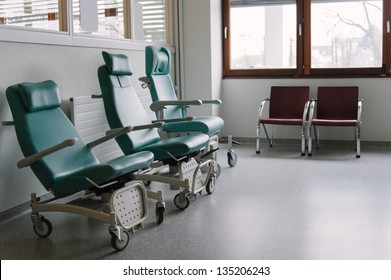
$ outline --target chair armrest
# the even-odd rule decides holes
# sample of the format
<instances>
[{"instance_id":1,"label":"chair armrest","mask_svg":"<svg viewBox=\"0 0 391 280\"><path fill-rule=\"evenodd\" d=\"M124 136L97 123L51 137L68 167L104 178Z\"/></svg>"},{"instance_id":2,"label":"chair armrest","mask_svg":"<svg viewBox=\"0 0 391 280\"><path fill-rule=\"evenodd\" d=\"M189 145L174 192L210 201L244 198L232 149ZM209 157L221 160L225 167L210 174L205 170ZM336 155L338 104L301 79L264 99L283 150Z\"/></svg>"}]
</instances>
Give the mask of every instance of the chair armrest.
<instances>
[{"instance_id":1,"label":"chair armrest","mask_svg":"<svg viewBox=\"0 0 391 280\"><path fill-rule=\"evenodd\" d=\"M156 122L151 124L136 126L128 126L121 128L112 129L106 132L106 135L87 144L88 148L92 148L116 137L126 134L132 131L140 130L150 128L159 128L163 126L165 124L162 122Z\"/></svg>"},{"instance_id":2,"label":"chair armrest","mask_svg":"<svg viewBox=\"0 0 391 280\"><path fill-rule=\"evenodd\" d=\"M183 121L190 121L194 119L196 117L192 116L190 117L180 118L164 119L163 118L164 123L180 122ZM163 122L160 120L155 120L151 122L155 123L158 122Z\"/></svg>"},{"instance_id":3,"label":"chair armrest","mask_svg":"<svg viewBox=\"0 0 391 280\"><path fill-rule=\"evenodd\" d=\"M310 101L309 108L308 117L308 121L311 125L314 116L315 108L317 100L318 99L311 99Z\"/></svg>"},{"instance_id":4,"label":"chair armrest","mask_svg":"<svg viewBox=\"0 0 391 280\"><path fill-rule=\"evenodd\" d=\"M202 105L202 101L200 100L192 100L188 101L182 100L168 100L166 101L157 101L153 102L150 106L150 109L155 112L158 111L166 106L174 105L186 107L187 106L193 105L196 106Z\"/></svg>"},{"instance_id":5,"label":"chair armrest","mask_svg":"<svg viewBox=\"0 0 391 280\"><path fill-rule=\"evenodd\" d=\"M221 105L222 103L222 101L218 99L213 99L215 100L201 100L202 104L206 104Z\"/></svg>"},{"instance_id":6,"label":"chair armrest","mask_svg":"<svg viewBox=\"0 0 391 280\"><path fill-rule=\"evenodd\" d=\"M23 168L31 165L37 161L38 160L46 156L64 148L74 145L78 139L79 138L72 138L65 140L61 143L44 150L40 152L36 153L21 160L17 163L18 168Z\"/></svg>"},{"instance_id":7,"label":"chair armrest","mask_svg":"<svg viewBox=\"0 0 391 280\"><path fill-rule=\"evenodd\" d=\"M2 121L1 125L2 123L2 126L14 126L14 121Z\"/></svg>"},{"instance_id":8,"label":"chair armrest","mask_svg":"<svg viewBox=\"0 0 391 280\"><path fill-rule=\"evenodd\" d=\"M106 135L87 144L87 146L91 149L101 144L119 136L125 134L129 132L134 128L130 126L127 126L127 127L116 129L111 130L107 132L106 131Z\"/></svg>"},{"instance_id":9,"label":"chair armrest","mask_svg":"<svg viewBox=\"0 0 391 280\"><path fill-rule=\"evenodd\" d=\"M150 124L135 126L133 127L132 131L142 130L146 129L155 128L159 128L163 127L164 123L165 122L159 121L155 121L157 122L153 122Z\"/></svg>"},{"instance_id":10,"label":"chair armrest","mask_svg":"<svg viewBox=\"0 0 391 280\"><path fill-rule=\"evenodd\" d=\"M363 122L361 120L362 108L363 104L363 100L361 97L358 101L358 107L357 118L357 122L359 123Z\"/></svg>"},{"instance_id":11,"label":"chair armrest","mask_svg":"<svg viewBox=\"0 0 391 280\"><path fill-rule=\"evenodd\" d=\"M311 101L309 100L305 103L304 107L302 119L302 124L304 125L309 119L309 112Z\"/></svg>"},{"instance_id":12,"label":"chair armrest","mask_svg":"<svg viewBox=\"0 0 391 280\"><path fill-rule=\"evenodd\" d=\"M262 101L259 107L258 112L258 123L263 114L263 112L266 102L270 102L270 98L267 98L263 100Z\"/></svg>"}]
</instances>

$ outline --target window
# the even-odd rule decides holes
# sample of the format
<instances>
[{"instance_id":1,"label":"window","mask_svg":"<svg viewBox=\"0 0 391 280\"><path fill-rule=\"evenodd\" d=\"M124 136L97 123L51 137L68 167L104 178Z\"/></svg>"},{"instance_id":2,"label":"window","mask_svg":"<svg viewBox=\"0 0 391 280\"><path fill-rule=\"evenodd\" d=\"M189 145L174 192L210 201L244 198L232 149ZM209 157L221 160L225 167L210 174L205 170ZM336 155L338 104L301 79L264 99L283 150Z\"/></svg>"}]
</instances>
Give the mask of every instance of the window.
<instances>
[{"instance_id":1,"label":"window","mask_svg":"<svg viewBox=\"0 0 391 280\"><path fill-rule=\"evenodd\" d=\"M391 14L390 1L378 0L274 0L223 0L224 39L224 77L247 76L352 76L362 75L367 76L391 74L390 43L390 24L389 19Z\"/></svg>"},{"instance_id":2,"label":"window","mask_svg":"<svg viewBox=\"0 0 391 280\"><path fill-rule=\"evenodd\" d=\"M167 23L169 0L100 0L96 1L88 0L0 0L0 29L5 27L0 35L2 39L9 39L15 41L22 41L27 36L26 42L53 42L48 36L55 37L52 32L58 32L56 39L59 44L79 41L84 45L89 41L91 42L97 38L106 39L131 39L135 41L152 42L165 44L168 40ZM15 36L15 28L6 28L10 26L18 27L20 36ZM41 31L52 31L50 32L39 32L39 36L33 37L38 34L30 30Z\"/></svg>"},{"instance_id":3,"label":"window","mask_svg":"<svg viewBox=\"0 0 391 280\"><path fill-rule=\"evenodd\" d=\"M86 1L73 0L73 25L74 33L79 34L84 34L114 38L125 38L124 9L123 0L114 0Z\"/></svg>"},{"instance_id":4,"label":"window","mask_svg":"<svg viewBox=\"0 0 391 280\"><path fill-rule=\"evenodd\" d=\"M62 0L31 0L27 1L19 0L0 0L0 25L4 25L22 27L39 29L57 31L67 31L67 25L63 21L62 13L64 8L66 11L66 1Z\"/></svg>"},{"instance_id":5,"label":"window","mask_svg":"<svg viewBox=\"0 0 391 280\"><path fill-rule=\"evenodd\" d=\"M230 25L231 29L230 34L231 41L230 64L232 69L271 68L296 68L296 29L292 22L296 22L296 6L293 0L289 3L274 3L271 5L264 3L257 5L248 5L243 1L237 1L231 0Z\"/></svg>"},{"instance_id":6,"label":"window","mask_svg":"<svg viewBox=\"0 0 391 280\"><path fill-rule=\"evenodd\" d=\"M311 8L311 52L312 56L311 63L311 68L333 68L356 67L381 67L382 63L381 53L382 45L382 8L383 0L378 1L350 1L346 2L336 1L312 1Z\"/></svg>"}]
</instances>

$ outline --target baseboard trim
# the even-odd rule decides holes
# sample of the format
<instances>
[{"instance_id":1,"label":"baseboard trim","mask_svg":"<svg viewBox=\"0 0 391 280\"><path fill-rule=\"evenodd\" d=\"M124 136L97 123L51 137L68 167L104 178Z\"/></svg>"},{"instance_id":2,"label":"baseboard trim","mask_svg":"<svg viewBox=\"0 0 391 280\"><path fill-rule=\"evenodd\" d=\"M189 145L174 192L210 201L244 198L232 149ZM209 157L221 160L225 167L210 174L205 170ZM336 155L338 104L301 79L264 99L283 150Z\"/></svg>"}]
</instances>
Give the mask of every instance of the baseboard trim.
<instances>
[{"instance_id":1,"label":"baseboard trim","mask_svg":"<svg viewBox=\"0 0 391 280\"><path fill-rule=\"evenodd\" d=\"M361 141L361 147L380 147L391 148L391 141ZM354 144L354 140L320 140L320 145L333 146L351 145ZM293 143L301 143L301 139L287 139L277 138L273 140L273 144L285 145L289 145ZM242 144L251 144L255 145L256 141L256 138L246 137L234 137L233 135L232 139ZM268 144L266 137L261 139L261 144ZM221 137L223 143L227 143L227 137Z\"/></svg>"},{"instance_id":2,"label":"baseboard trim","mask_svg":"<svg viewBox=\"0 0 391 280\"><path fill-rule=\"evenodd\" d=\"M0 213L0 224L11 220L16 218L20 216L25 214L30 211L30 201L28 201L12 208L6 210ZM52 197L53 196L49 193L40 197L41 200L46 200Z\"/></svg>"}]
</instances>

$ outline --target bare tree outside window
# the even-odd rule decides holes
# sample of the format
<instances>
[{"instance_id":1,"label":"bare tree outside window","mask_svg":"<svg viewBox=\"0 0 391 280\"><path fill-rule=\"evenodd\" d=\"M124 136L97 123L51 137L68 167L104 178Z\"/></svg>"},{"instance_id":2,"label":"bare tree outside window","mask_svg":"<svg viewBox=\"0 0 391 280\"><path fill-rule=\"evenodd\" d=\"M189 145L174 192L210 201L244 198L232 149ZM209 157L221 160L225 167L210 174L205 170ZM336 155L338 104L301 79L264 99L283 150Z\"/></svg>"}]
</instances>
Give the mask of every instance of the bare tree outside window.
<instances>
[{"instance_id":1,"label":"bare tree outside window","mask_svg":"<svg viewBox=\"0 0 391 280\"><path fill-rule=\"evenodd\" d=\"M329 1L313 1L311 7L311 60L312 68L338 68L361 67L381 67L382 63L381 51L382 45L382 9L383 1L348 1L344 2L331 0Z\"/></svg>"}]
</instances>

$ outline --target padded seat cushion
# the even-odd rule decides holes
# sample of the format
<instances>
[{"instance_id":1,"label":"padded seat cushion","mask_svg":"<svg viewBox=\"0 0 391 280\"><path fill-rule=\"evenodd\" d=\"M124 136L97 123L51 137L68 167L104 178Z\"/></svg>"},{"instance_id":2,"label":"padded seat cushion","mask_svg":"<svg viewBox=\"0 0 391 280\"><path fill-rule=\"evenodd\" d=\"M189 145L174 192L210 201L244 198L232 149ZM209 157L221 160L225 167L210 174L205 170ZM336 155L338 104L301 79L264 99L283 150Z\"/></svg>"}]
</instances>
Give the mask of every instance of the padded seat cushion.
<instances>
[{"instance_id":1,"label":"padded seat cushion","mask_svg":"<svg viewBox=\"0 0 391 280\"><path fill-rule=\"evenodd\" d=\"M114 175L115 177L124 175L124 174L146 168L153 162L154 158L154 157L153 153L145 151L146 152L142 152L129 155L122 156L114 159L106 163L113 169Z\"/></svg>"},{"instance_id":2,"label":"padded seat cushion","mask_svg":"<svg viewBox=\"0 0 391 280\"><path fill-rule=\"evenodd\" d=\"M268 124L285 125L302 125L303 121L302 119L288 119L270 118L261 118L260 121L260 123Z\"/></svg>"},{"instance_id":3,"label":"padded seat cushion","mask_svg":"<svg viewBox=\"0 0 391 280\"><path fill-rule=\"evenodd\" d=\"M102 184L124 175L130 173L147 168L152 162L154 158L153 154L150 152L141 152L136 154L118 157L106 163L93 166L84 170L80 171L60 177L57 177L51 188L57 197L64 197L85 189L93 187L94 186L85 179L87 177L98 184Z\"/></svg>"},{"instance_id":4,"label":"padded seat cushion","mask_svg":"<svg viewBox=\"0 0 391 280\"><path fill-rule=\"evenodd\" d=\"M204 133L208 135L213 135L217 133L222 129L224 125L224 121L220 117L212 116L202 116L196 117L190 121L177 122L171 123L166 123L163 128L163 130L169 133L182 132L200 132Z\"/></svg>"},{"instance_id":5,"label":"padded seat cushion","mask_svg":"<svg viewBox=\"0 0 391 280\"><path fill-rule=\"evenodd\" d=\"M156 160L163 161L171 158L168 152L177 158L194 153L207 146L209 141L209 136L205 134L200 134L198 135L184 136L166 139L157 142L153 144L146 146L142 147L137 151L151 151L154 155Z\"/></svg>"},{"instance_id":6,"label":"padded seat cushion","mask_svg":"<svg viewBox=\"0 0 391 280\"><path fill-rule=\"evenodd\" d=\"M357 120L342 120L324 119L313 119L312 124L316 126L356 126L357 124Z\"/></svg>"}]
</instances>

